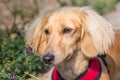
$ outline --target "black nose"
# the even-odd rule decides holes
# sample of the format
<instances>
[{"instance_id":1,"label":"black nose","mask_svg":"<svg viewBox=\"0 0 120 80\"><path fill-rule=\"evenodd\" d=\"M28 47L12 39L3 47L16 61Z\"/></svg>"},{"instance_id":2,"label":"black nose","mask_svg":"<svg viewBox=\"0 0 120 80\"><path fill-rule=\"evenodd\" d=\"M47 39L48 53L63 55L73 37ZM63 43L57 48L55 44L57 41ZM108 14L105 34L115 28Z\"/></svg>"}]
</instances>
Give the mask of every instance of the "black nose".
<instances>
[{"instance_id":1,"label":"black nose","mask_svg":"<svg viewBox=\"0 0 120 80\"><path fill-rule=\"evenodd\" d=\"M47 55L44 55L42 59L45 63L45 64L49 64L49 65L53 63L54 61L54 55L49 54L45 54Z\"/></svg>"}]
</instances>

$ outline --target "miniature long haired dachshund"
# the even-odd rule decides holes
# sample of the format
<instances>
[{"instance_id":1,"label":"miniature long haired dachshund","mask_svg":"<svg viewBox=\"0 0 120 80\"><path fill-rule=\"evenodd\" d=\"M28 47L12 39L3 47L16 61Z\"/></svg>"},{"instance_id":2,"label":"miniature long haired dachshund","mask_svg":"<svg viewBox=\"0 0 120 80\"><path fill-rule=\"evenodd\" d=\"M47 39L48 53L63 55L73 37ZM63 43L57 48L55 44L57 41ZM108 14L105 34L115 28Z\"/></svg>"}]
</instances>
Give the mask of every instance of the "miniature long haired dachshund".
<instances>
[{"instance_id":1,"label":"miniature long haired dachshund","mask_svg":"<svg viewBox=\"0 0 120 80\"><path fill-rule=\"evenodd\" d=\"M115 80L116 76L118 76L120 72L120 30L116 30L112 29L112 27L110 23L101 16L92 10L88 9L84 7L83 8L75 7L64 7L51 11L47 12L34 22L35 23L31 26L26 35L26 42L35 50L33 51L38 51L40 55L43 62L47 65L51 67L51 69L46 73L44 75L41 79L46 80Z\"/></svg>"}]
</instances>

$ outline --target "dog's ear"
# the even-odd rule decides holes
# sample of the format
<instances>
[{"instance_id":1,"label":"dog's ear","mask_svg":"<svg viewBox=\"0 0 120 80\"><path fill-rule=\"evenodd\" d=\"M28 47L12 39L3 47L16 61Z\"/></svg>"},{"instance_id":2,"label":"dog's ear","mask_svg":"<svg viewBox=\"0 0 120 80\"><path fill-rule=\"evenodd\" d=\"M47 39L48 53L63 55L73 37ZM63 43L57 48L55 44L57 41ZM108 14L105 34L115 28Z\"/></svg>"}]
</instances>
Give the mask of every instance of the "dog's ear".
<instances>
[{"instance_id":1,"label":"dog's ear","mask_svg":"<svg viewBox=\"0 0 120 80\"><path fill-rule=\"evenodd\" d=\"M85 55L89 57L93 57L99 55L97 54L101 54L105 51L108 50L108 49L111 45L113 41L114 37L114 35L113 31L111 27L111 24L108 22L102 17L95 12L91 10L85 9L81 9L81 10L85 15L85 16L82 22L83 22L82 25L83 23L82 28L82 36L80 46L81 44L81 49L84 54Z\"/></svg>"},{"instance_id":2,"label":"dog's ear","mask_svg":"<svg viewBox=\"0 0 120 80\"><path fill-rule=\"evenodd\" d=\"M46 13L38 19L36 20L35 21L31 26L28 31L26 35L26 43L33 48L34 51L39 51L40 54L42 54L46 46L46 37L44 32L44 28L47 23L49 18L53 11L51 11Z\"/></svg>"}]
</instances>

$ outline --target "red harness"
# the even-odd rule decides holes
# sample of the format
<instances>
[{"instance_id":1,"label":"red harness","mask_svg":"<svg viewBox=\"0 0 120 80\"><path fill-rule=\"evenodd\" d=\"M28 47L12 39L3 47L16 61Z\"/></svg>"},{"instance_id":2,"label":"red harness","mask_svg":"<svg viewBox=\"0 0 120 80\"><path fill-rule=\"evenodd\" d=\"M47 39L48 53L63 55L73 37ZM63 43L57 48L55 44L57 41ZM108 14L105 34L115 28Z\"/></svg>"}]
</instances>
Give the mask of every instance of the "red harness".
<instances>
[{"instance_id":1,"label":"red harness","mask_svg":"<svg viewBox=\"0 0 120 80\"><path fill-rule=\"evenodd\" d=\"M96 58L94 58L90 60L89 68L82 74L76 79L74 80L99 80L100 76L101 76L101 72L102 72L100 63L98 59ZM66 80L62 78L58 72L56 68L54 68L52 75L52 79L55 80Z\"/></svg>"}]
</instances>

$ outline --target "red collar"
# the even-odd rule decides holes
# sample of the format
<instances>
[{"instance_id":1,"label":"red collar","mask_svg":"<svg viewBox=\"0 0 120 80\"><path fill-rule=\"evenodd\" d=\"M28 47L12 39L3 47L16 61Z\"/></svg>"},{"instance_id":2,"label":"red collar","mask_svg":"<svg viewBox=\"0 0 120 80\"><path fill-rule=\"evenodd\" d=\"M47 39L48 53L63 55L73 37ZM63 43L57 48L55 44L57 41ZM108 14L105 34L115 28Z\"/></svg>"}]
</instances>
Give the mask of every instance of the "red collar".
<instances>
[{"instance_id":1,"label":"red collar","mask_svg":"<svg viewBox=\"0 0 120 80\"><path fill-rule=\"evenodd\" d=\"M89 68L83 73L82 74L81 73L79 77L74 80L99 80L100 76L101 76L101 72L102 72L101 66L99 61L98 58L94 58L90 60ZM52 80L66 80L62 78L58 72L56 68L54 68L52 75Z\"/></svg>"}]
</instances>

